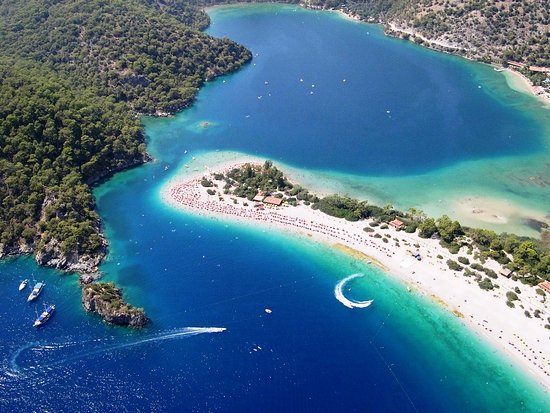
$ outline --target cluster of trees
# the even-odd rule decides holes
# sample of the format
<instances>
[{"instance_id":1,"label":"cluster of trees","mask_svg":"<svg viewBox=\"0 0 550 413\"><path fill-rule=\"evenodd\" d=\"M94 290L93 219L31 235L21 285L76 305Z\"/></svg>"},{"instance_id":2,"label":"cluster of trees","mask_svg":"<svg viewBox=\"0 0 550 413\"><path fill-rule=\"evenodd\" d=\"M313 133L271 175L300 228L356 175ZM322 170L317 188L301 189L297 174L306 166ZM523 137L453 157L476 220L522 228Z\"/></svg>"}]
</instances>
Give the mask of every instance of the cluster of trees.
<instances>
[{"instance_id":1,"label":"cluster of trees","mask_svg":"<svg viewBox=\"0 0 550 413\"><path fill-rule=\"evenodd\" d=\"M441 238L441 243L449 248L453 252L458 252L459 248L466 243L465 239L471 240L470 246L475 246L480 252L482 259L493 259L521 276L523 281L535 285L543 279L550 279L550 253L540 240L505 233L499 234L490 230L475 228L462 227L458 221L452 221L447 215L436 220L432 218L426 218L419 225L419 235L426 238L436 235Z\"/></svg>"},{"instance_id":2,"label":"cluster of trees","mask_svg":"<svg viewBox=\"0 0 550 413\"><path fill-rule=\"evenodd\" d=\"M370 204L366 201L359 201L346 196L335 195L331 195L318 200L311 208L317 209L329 215L345 219L349 221L357 221L370 218L374 220L371 226L376 226L382 223L386 223L397 218L404 223L404 231L408 233L414 233L426 217L423 212L415 208L411 208L406 212L395 209L392 204L387 204L381 207L376 205Z\"/></svg>"},{"instance_id":3,"label":"cluster of trees","mask_svg":"<svg viewBox=\"0 0 550 413\"><path fill-rule=\"evenodd\" d=\"M522 281L533 285L537 284L543 279L550 280L550 254L547 248L542 244L540 240L505 233L501 234L497 234L493 231L481 229L467 229L466 234L474 243L480 251L483 258L491 258L496 260L520 276Z\"/></svg>"},{"instance_id":4,"label":"cluster of trees","mask_svg":"<svg viewBox=\"0 0 550 413\"><path fill-rule=\"evenodd\" d=\"M298 185L292 184L279 169L274 166L271 161L266 161L262 166L246 164L239 168L235 168L227 173L226 176L220 175L214 177L218 180L225 180L225 190L239 197L245 197L251 201L259 192L265 195L273 195L284 198L290 205L296 205L298 201L303 201L307 204L314 202L319 199L311 194L304 188Z\"/></svg>"},{"instance_id":5,"label":"cluster of trees","mask_svg":"<svg viewBox=\"0 0 550 413\"><path fill-rule=\"evenodd\" d=\"M0 253L23 251L48 252L55 248L63 254L102 255L105 243L101 233L90 185L120 169L144 162L147 158L142 130L135 113L173 112L187 105L194 99L198 87L212 77L234 70L251 58L250 52L228 39L215 39L199 31L209 24L208 16L196 6L183 0L76 0L9 0L0 3L0 173Z\"/></svg>"},{"instance_id":6,"label":"cluster of trees","mask_svg":"<svg viewBox=\"0 0 550 413\"><path fill-rule=\"evenodd\" d=\"M357 221L362 219L373 218L379 221L389 221L399 215L405 215L395 209L389 204L383 208L378 206L369 204L367 201L359 201L348 197L337 195L331 195L321 199L312 206L325 214L340 218L343 218L349 221Z\"/></svg>"},{"instance_id":7,"label":"cluster of trees","mask_svg":"<svg viewBox=\"0 0 550 413\"><path fill-rule=\"evenodd\" d=\"M268 160L261 166L250 164L246 164L239 168L234 168L226 174L226 182L235 188L234 194L238 196L242 196L241 192L247 196L254 196L260 191L267 194L277 191L284 191L293 187L293 186L279 169L273 166L272 162ZM239 192L238 195L235 191Z\"/></svg>"},{"instance_id":8,"label":"cluster of trees","mask_svg":"<svg viewBox=\"0 0 550 413\"><path fill-rule=\"evenodd\" d=\"M436 234L446 245L453 244L459 236L464 234L464 230L458 221L453 221L448 216L444 215L438 219L430 218L429 217L425 219L419 224L419 236L425 238L429 238Z\"/></svg>"}]
</instances>

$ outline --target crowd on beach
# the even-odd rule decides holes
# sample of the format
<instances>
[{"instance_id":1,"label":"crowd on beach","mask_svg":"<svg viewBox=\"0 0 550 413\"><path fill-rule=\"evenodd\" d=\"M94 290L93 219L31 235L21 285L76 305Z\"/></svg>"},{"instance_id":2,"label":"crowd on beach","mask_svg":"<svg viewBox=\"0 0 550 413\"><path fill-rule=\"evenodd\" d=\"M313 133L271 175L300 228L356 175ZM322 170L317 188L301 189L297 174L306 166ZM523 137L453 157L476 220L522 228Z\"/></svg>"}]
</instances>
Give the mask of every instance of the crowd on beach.
<instances>
[{"instance_id":1,"label":"crowd on beach","mask_svg":"<svg viewBox=\"0 0 550 413\"><path fill-rule=\"evenodd\" d=\"M402 278L417 290L423 291L450 309L456 316L469 318L465 319L487 337L517 359L522 359L546 388L550 390L550 333L532 329L522 331L523 314L513 313L514 319L498 314L502 306L508 312L502 296L506 288L513 288L507 279L499 280L503 287L501 292L492 294L482 291L469 279L449 269L445 263L447 259L454 258L451 253L431 240L424 240L413 234L400 233L390 227L384 230L377 228L369 232L363 230L365 223L349 223L304 206L294 207L288 205L276 206L255 202L225 194L216 187L208 188L201 185L202 176L170 183L166 189L165 198L174 205L207 216L219 216L245 222L258 222L268 227L276 227L285 231L292 231L337 244L365 253L375 261L389 267L391 273L400 273ZM546 303L535 302L536 296L530 301L523 297L523 303L542 310L544 318L549 317ZM423 254L422 263L417 263L410 252L421 248ZM498 304L498 309L492 309L493 318L481 315ZM457 289L451 285L451 280L461 287ZM444 274L446 279L437 278L437 274ZM445 299L440 299L436 294L440 295Z\"/></svg>"},{"instance_id":2,"label":"crowd on beach","mask_svg":"<svg viewBox=\"0 0 550 413\"><path fill-rule=\"evenodd\" d=\"M207 213L223 214L225 216L232 216L243 219L258 221L268 224L273 224L289 228L293 228L301 232L317 234L345 244L354 246L365 245L383 252L387 257L391 257L395 254L391 249L374 242L372 234L361 236L344 228L333 225L329 225L278 212L284 207L274 207L270 206L261 208L255 207L246 208L243 204L228 202L221 195L209 195L209 199L204 200L204 195L201 190L200 179L196 179L170 188L170 197L179 204L183 206Z\"/></svg>"}]
</instances>

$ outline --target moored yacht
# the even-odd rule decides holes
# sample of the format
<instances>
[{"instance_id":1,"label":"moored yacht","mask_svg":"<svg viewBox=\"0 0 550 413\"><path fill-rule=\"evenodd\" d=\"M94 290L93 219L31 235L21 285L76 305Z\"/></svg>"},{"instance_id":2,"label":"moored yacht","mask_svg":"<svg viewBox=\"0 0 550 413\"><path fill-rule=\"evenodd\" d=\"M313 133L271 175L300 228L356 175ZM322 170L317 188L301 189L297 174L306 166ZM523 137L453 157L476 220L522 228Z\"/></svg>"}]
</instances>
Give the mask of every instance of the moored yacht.
<instances>
[{"instance_id":1,"label":"moored yacht","mask_svg":"<svg viewBox=\"0 0 550 413\"><path fill-rule=\"evenodd\" d=\"M34 300L38 297L45 285L44 283L40 282L36 284L28 297L28 302L30 302Z\"/></svg>"},{"instance_id":2,"label":"moored yacht","mask_svg":"<svg viewBox=\"0 0 550 413\"><path fill-rule=\"evenodd\" d=\"M28 281L30 280L26 279L22 281L21 282L19 286L19 291L23 291L26 287L28 283Z\"/></svg>"},{"instance_id":3,"label":"moored yacht","mask_svg":"<svg viewBox=\"0 0 550 413\"><path fill-rule=\"evenodd\" d=\"M33 325L34 327L38 327L44 324L50 319L53 314L55 310L55 305L48 305L46 308L35 321Z\"/></svg>"}]
</instances>

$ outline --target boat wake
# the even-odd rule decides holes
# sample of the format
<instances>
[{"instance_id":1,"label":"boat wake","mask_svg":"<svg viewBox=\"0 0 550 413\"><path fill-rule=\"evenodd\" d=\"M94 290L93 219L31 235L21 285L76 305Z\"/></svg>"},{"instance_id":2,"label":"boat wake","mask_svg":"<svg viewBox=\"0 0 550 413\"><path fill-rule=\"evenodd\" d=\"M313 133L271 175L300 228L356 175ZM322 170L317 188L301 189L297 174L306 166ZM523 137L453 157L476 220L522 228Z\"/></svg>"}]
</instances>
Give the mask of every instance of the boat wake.
<instances>
[{"instance_id":1,"label":"boat wake","mask_svg":"<svg viewBox=\"0 0 550 413\"><path fill-rule=\"evenodd\" d=\"M365 308L371 305L374 300L361 301L357 301L351 300L345 297L343 290L344 286L350 281L356 278L364 277L364 274L360 273L356 273L358 274L353 274L345 278L336 284L334 291L335 298L339 301L345 306L349 308Z\"/></svg>"},{"instance_id":2,"label":"boat wake","mask_svg":"<svg viewBox=\"0 0 550 413\"><path fill-rule=\"evenodd\" d=\"M123 350L144 344L184 338L202 334L219 333L226 331L227 329L223 327L185 327L161 332L143 337L139 339L113 344L102 343L98 347L98 340L100 343L102 339L83 342L69 341L61 343L42 343L34 342L27 344L15 351L10 361L10 367L13 373L20 373L24 370L40 368L50 368L54 366L62 365L101 354ZM74 354L67 355L68 351ZM113 336L112 340L116 340Z\"/></svg>"}]
</instances>

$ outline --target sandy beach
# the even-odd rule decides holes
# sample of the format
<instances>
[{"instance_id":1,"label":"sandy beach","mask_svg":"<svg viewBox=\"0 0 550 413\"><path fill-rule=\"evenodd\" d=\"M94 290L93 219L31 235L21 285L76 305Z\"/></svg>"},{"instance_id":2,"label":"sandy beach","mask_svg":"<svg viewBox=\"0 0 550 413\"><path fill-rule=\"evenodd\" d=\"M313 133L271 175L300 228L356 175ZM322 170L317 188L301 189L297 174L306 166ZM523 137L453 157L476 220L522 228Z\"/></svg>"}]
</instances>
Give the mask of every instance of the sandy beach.
<instances>
[{"instance_id":1,"label":"sandy beach","mask_svg":"<svg viewBox=\"0 0 550 413\"><path fill-rule=\"evenodd\" d=\"M509 68L502 71L510 88L515 90L529 95L533 95L542 103L547 107L550 108L550 94L546 92L540 92L540 88L533 85L531 81L527 77L520 73Z\"/></svg>"},{"instance_id":2,"label":"sandy beach","mask_svg":"<svg viewBox=\"0 0 550 413\"><path fill-rule=\"evenodd\" d=\"M200 159L185 167L161 189L161 197L169 206L216 219L237 221L247 224L260 225L327 244L360 260L371 261L373 265L379 265L387 273L401 280L413 294L420 294L436 302L455 315L475 332L500 350L545 387L546 391L550 390L550 330L544 328L550 314L547 295L546 300L531 287L501 276L495 282L500 288L489 291L481 290L474 279L449 269L446 263L448 259L456 260L458 256L468 257L471 262L477 262L463 250L456 256L439 245L438 240L426 239L390 227L383 229L376 227L369 234L363 230L370 221L350 222L330 216L304 205L272 207L224 194L222 189L214 187L216 195L209 195L200 182L203 177L210 177L215 172L224 172L247 163L263 164L262 160L243 156L230 159L208 157L208 165L202 164ZM513 309L506 305L506 292L520 288L520 300ZM487 261L484 265L498 272L501 266L494 261ZM540 318L526 316L523 312L528 311L533 314L535 310L540 310ZM418 250L423 260L417 261L410 252Z\"/></svg>"}]
</instances>

